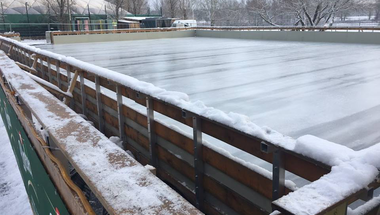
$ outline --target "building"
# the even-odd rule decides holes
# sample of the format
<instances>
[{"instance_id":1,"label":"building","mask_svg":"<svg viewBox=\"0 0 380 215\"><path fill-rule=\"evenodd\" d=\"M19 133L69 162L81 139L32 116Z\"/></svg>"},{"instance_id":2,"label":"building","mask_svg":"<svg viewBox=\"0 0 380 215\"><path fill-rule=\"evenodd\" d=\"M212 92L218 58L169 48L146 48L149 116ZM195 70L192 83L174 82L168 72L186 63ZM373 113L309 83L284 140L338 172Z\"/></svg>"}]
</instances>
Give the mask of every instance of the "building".
<instances>
[{"instance_id":1,"label":"building","mask_svg":"<svg viewBox=\"0 0 380 215\"><path fill-rule=\"evenodd\" d=\"M74 5L72 6L69 14L67 14L69 23L58 23L57 14L48 5L47 0L0 0L1 5L0 12L0 32L20 32L21 36L26 37L34 37L43 36L47 30L85 30L108 29L116 28L116 22L113 21L114 13L112 4L104 0L76 0ZM127 11L123 10L121 14L123 16L129 14Z\"/></svg>"}]
</instances>

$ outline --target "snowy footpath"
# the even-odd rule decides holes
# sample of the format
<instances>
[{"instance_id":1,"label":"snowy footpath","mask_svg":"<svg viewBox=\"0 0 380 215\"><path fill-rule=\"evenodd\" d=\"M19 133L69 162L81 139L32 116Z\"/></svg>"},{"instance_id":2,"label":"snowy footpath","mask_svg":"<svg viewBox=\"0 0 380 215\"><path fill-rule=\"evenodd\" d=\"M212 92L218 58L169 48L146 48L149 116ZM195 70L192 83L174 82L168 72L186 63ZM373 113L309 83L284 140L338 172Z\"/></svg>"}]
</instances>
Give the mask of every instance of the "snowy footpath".
<instances>
[{"instance_id":1,"label":"snowy footpath","mask_svg":"<svg viewBox=\"0 0 380 215\"><path fill-rule=\"evenodd\" d=\"M0 214L9 215L33 215L21 176L19 171L15 157L12 150L4 124L0 117Z\"/></svg>"}]
</instances>

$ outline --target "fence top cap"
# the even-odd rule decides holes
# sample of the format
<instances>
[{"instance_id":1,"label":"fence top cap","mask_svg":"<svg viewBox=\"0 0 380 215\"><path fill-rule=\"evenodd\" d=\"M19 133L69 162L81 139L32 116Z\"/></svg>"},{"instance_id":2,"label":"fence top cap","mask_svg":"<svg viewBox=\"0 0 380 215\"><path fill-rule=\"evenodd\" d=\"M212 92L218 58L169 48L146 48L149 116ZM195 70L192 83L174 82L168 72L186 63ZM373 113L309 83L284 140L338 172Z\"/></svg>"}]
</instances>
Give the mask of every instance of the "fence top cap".
<instances>
[{"instance_id":1,"label":"fence top cap","mask_svg":"<svg viewBox=\"0 0 380 215\"><path fill-rule=\"evenodd\" d=\"M202 214L193 206L185 200L182 197L140 164L124 151L112 142L94 127L39 85L26 74L11 60L6 55L3 51L0 51L0 68L2 73L19 97L49 134L49 138L56 143L65 156L81 175L99 199L103 199L102 203L107 210L119 215L130 214L158 214L162 213L169 214Z\"/></svg>"}]
</instances>

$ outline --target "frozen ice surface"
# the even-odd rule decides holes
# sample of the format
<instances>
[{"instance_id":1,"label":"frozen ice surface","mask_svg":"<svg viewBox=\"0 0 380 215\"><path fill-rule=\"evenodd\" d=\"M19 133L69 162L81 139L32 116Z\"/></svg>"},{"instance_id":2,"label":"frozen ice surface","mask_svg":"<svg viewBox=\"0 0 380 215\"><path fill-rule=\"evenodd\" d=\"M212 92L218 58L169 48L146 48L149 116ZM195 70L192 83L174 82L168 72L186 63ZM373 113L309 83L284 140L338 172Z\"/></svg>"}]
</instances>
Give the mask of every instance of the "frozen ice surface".
<instances>
[{"instance_id":1,"label":"frozen ice surface","mask_svg":"<svg viewBox=\"0 0 380 215\"><path fill-rule=\"evenodd\" d=\"M202 38L171 39L56 45L38 45L38 47L69 56L137 78L168 90L181 91L190 95L191 100L202 100L206 105L220 109L226 112L236 112L249 116L253 122L261 126L268 126L280 132L295 138L309 134L359 150L380 142L380 134L376 131L380 126L380 98L378 94L380 87L380 74L378 70L380 63L380 46L375 45L287 42Z\"/></svg>"},{"instance_id":2,"label":"frozen ice surface","mask_svg":"<svg viewBox=\"0 0 380 215\"><path fill-rule=\"evenodd\" d=\"M29 202L27 194L18 168L17 163L10 144L8 137L8 135L2 120L0 116L0 119L0 172L0 214L29 215L33 215Z\"/></svg>"}]
</instances>

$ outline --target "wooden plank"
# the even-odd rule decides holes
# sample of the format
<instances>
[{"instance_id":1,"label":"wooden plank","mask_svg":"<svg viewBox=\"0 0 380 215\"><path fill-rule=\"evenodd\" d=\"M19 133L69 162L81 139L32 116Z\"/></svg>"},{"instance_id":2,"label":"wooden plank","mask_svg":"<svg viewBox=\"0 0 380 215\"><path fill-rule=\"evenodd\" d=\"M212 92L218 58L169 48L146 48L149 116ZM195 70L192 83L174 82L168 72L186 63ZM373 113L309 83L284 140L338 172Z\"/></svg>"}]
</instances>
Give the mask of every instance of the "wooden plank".
<instances>
[{"instance_id":1,"label":"wooden plank","mask_svg":"<svg viewBox=\"0 0 380 215\"><path fill-rule=\"evenodd\" d=\"M105 78L99 77L100 84L101 86L110 90L116 93L116 85L111 81Z\"/></svg>"},{"instance_id":2,"label":"wooden plank","mask_svg":"<svg viewBox=\"0 0 380 215\"><path fill-rule=\"evenodd\" d=\"M263 152L262 153L260 148L261 140L256 138L250 137L246 135L239 133L236 131L229 129L224 126L212 121L207 119L202 119L202 132L214 137L231 145L242 150L262 159L271 163L272 161L272 154L268 154Z\"/></svg>"},{"instance_id":3,"label":"wooden plank","mask_svg":"<svg viewBox=\"0 0 380 215\"><path fill-rule=\"evenodd\" d=\"M325 168L317 165L315 161L312 162L307 160L303 157L299 157L296 155L289 152L285 153L284 152L285 169L297 175L310 181L315 181L319 179L322 176L329 173L330 171L327 166Z\"/></svg>"},{"instance_id":4,"label":"wooden plank","mask_svg":"<svg viewBox=\"0 0 380 215\"><path fill-rule=\"evenodd\" d=\"M157 176L167 184L169 184L169 186L174 187L176 191L186 198L190 203L194 205L196 200L195 194L184 186L174 178L171 175L161 168L158 168L157 171Z\"/></svg>"},{"instance_id":5,"label":"wooden plank","mask_svg":"<svg viewBox=\"0 0 380 215\"><path fill-rule=\"evenodd\" d=\"M136 130L129 126L125 124L124 129L126 136L132 139L133 140L137 143L144 147L148 152L149 150L149 141L147 137L146 137L142 134Z\"/></svg>"},{"instance_id":6,"label":"wooden plank","mask_svg":"<svg viewBox=\"0 0 380 215\"><path fill-rule=\"evenodd\" d=\"M101 94L101 100L103 104L112 109L116 111L114 112L117 112L117 102L114 100L103 94Z\"/></svg>"},{"instance_id":7,"label":"wooden plank","mask_svg":"<svg viewBox=\"0 0 380 215\"><path fill-rule=\"evenodd\" d=\"M158 158L161 160L159 161L163 161L180 173L185 176L192 181L195 181L195 171L193 167L189 164L182 160L178 158L174 155L172 154L162 147L158 145L157 144Z\"/></svg>"},{"instance_id":8,"label":"wooden plank","mask_svg":"<svg viewBox=\"0 0 380 215\"><path fill-rule=\"evenodd\" d=\"M123 86L121 86L121 94L127 98L128 98L132 100L141 105L146 106L146 100L144 96L139 97L137 96L137 92L127 87Z\"/></svg>"},{"instance_id":9,"label":"wooden plank","mask_svg":"<svg viewBox=\"0 0 380 215\"><path fill-rule=\"evenodd\" d=\"M193 123L191 117L185 118L182 115L182 111L181 109L170 104L159 101L155 99L153 103L154 110L162 114L191 127Z\"/></svg>"},{"instance_id":10,"label":"wooden plank","mask_svg":"<svg viewBox=\"0 0 380 215\"><path fill-rule=\"evenodd\" d=\"M72 94L73 96L74 101L80 103L78 104L82 104L81 101L82 103L81 99L81 95L74 91Z\"/></svg>"},{"instance_id":11,"label":"wooden plank","mask_svg":"<svg viewBox=\"0 0 380 215\"><path fill-rule=\"evenodd\" d=\"M97 106L93 104L93 103L88 100L86 100L86 108L93 113L96 114L98 113Z\"/></svg>"},{"instance_id":12,"label":"wooden plank","mask_svg":"<svg viewBox=\"0 0 380 215\"><path fill-rule=\"evenodd\" d=\"M194 153L194 144L192 139L179 133L175 131L156 121L155 124L155 131L157 135L170 142L174 144L184 150L193 155Z\"/></svg>"},{"instance_id":13,"label":"wooden plank","mask_svg":"<svg viewBox=\"0 0 380 215\"><path fill-rule=\"evenodd\" d=\"M196 199L195 194L169 174L166 171L159 167L157 170L157 177L158 177L164 182L174 189L188 201L192 204L194 205L196 201ZM127 149L131 151L139 162L144 165L149 164L149 159L144 156L143 156L134 148L130 145L128 143L127 148ZM206 201L205 200L204 206L206 214L211 215L221 215L223 214L216 209L215 209L213 205L212 205Z\"/></svg>"},{"instance_id":14,"label":"wooden plank","mask_svg":"<svg viewBox=\"0 0 380 215\"><path fill-rule=\"evenodd\" d=\"M140 113L139 113L131 108L126 106L123 106L123 115L128 118L137 123L145 128L147 128L147 120L146 116Z\"/></svg>"},{"instance_id":15,"label":"wooden plank","mask_svg":"<svg viewBox=\"0 0 380 215\"><path fill-rule=\"evenodd\" d=\"M113 127L118 130L118 119L116 118L107 112L105 110L103 113L103 118L105 121L107 123Z\"/></svg>"},{"instance_id":16,"label":"wooden plank","mask_svg":"<svg viewBox=\"0 0 380 215\"><path fill-rule=\"evenodd\" d=\"M96 91L90 87L86 85L85 86L85 91L86 95L91 97L95 99L96 99Z\"/></svg>"},{"instance_id":17,"label":"wooden plank","mask_svg":"<svg viewBox=\"0 0 380 215\"><path fill-rule=\"evenodd\" d=\"M211 178L205 175L204 178L204 187L207 192L211 194L225 204L238 213L242 215L253 215L251 214L260 215L268 214L266 213L255 206L247 200L242 197L233 191Z\"/></svg>"},{"instance_id":18,"label":"wooden plank","mask_svg":"<svg viewBox=\"0 0 380 215\"><path fill-rule=\"evenodd\" d=\"M205 147L203 149L203 160L210 165L218 169L233 178L257 192L263 195L267 198L272 200L272 180L271 180L240 164L216 152L209 148Z\"/></svg>"}]
</instances>

